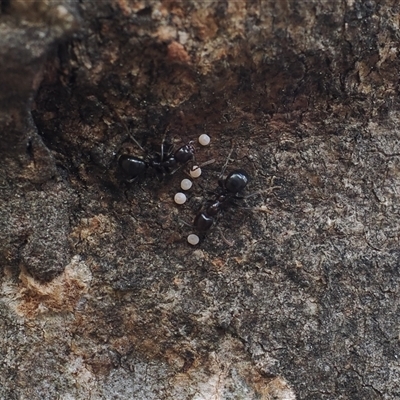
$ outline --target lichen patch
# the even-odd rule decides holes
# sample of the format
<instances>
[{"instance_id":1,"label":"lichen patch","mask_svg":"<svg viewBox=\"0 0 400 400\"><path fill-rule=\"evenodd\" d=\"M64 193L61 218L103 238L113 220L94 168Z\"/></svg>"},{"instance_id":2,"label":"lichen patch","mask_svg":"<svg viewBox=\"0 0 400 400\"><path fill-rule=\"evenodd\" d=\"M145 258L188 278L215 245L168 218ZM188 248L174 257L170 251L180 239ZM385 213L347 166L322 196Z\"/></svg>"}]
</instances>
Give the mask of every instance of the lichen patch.
<instances>
[{"instance_id":1,"label":"lichen patch","mask_svg":"<svg viewBox=\"0 0 400 400\"><path fill-rule=\"evenodd\" d=\"M87 290L91 280L91 274L89 269L83 261L78 257L74 257L63 273L52 281L47 283L43 283L34 279L24 268L20 274L18 283L5 282L3 285L7 285L8 289L9 304L19 316L27 318L33 318L40 314L48 312L59 312L72 311L76 308L77 304Z\"/></svg>"}]
</instances>

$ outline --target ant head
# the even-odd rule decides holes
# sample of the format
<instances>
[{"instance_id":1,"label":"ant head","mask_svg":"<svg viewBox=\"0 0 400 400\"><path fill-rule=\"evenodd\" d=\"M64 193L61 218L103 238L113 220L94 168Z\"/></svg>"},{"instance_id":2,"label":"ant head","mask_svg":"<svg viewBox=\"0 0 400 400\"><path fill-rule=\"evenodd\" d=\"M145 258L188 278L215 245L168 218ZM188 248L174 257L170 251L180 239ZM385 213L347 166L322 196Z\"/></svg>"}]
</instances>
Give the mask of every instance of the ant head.
<instances>
[{"instance_id":1,"label":"ant head","mask_svg":"<svg viewBox=\"0 0 400 400\"><path fill-rule=\"evenodd\" d=\"M224 186L227 191L233 194L236 194L242 190L246 187L250 179L250 178L247 172L241 169L239 169L231 172L227 177L224 182Z\"/></svg>"},{"instance_id":2,"label":"ant head","mask_svg":"<svg viewBox=\"0 0 400 400\"><path fill-rule=\"evenodd\" d=\"M194 146L193 145L191 141L187 144L182 146L178 149L177 150L174 155L176 160L180 163L184 164L185 163L192 160L194 158L195 150Z\"/></svg>"}]
</instances>

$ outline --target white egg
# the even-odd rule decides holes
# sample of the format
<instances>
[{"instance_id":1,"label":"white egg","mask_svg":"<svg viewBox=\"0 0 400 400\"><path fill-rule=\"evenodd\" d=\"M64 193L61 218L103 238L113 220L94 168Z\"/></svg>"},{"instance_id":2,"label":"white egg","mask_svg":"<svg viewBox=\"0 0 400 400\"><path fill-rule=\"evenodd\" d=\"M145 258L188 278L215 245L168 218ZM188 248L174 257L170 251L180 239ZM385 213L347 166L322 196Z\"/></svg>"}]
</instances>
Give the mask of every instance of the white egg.
<instances>
[{"instance_id":1,"label":"white egg","mask_svg":"<svg viewBox=\"0 0 400 400\"><path fill-rule=\"evenodd\" d=\"M211 139L210 138L207 134L203 134L199 136L198 140L201 145L206 146L209 144Z\"/></svg>"},{"instance_id":2,"label":"white egg","mask_svg":"<svg viewBox=\"0 0 400 400\"><path fill-rule=\"evenodd\" d=\"M190 171L190 176L194 178L198 178L201 174L201 168L197 166L193 166Z\"/></svg>"},{"instance_id":3,"label":"white egg","mask_svg":"<svg viewBox=\"0 0 400 400\"><path fill-rule=\"evenodd\" d=\"M175 203L180 204L184 204L186 202L187 198L185 194L180 192L179 192L175 194L174 199Z\"/></svg>"},{"instance_id":4,"label":"white egg","mask_svg":"<svg viewBox=\"0 0 400 400\"><path fill-rule=\"evenodd\" d=\"M192 181L188 179L183 179L181 182L181 186L182 190L189 190L192 186Z\"/></svg>"},{"instance_id":5,"label":"white egg","mask_svg":"<svg viewBox=\"0 0 400 400\"><path fill-rule=\"evenodd\" d=\"M190 234L189 236L188 234L187 240L189 244L193 245L197 245L199 242L199 237L195 234Z\"/></svg>"}]
</instances>

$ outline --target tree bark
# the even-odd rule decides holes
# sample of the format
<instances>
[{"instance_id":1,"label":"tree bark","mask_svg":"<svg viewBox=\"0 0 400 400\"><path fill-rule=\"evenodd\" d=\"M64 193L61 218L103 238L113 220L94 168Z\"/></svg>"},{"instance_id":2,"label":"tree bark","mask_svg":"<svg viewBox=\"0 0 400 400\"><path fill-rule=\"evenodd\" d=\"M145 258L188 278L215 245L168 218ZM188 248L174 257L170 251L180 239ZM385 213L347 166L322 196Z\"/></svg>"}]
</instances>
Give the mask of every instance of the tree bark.
<instances>
[{"instance_id":1,"label":"tree bark","mask_svg":"<svg viewBox=\"0 0 400 400\"><path fill-rule=\"evenodd\" d=\"M9 399L315 399L400 399L399 368L399 230L398 226L400 181L398 17L400 8L395 1L240 1L72 0L0 1L0 242L1 287L0 294L0 398ZM120 156L127 153L146 161L159 153L163 140L177 148L194 140L196 165L206 164L188 194L188 202L179 206L172 201L191 163L162 178L151 167L138 179L129 183L117 163ZM210 230L200 236L200 243L193 247L186 242L194 217L219 188L220 177L235 169L245 169L252 179L242 194L251 196L226 203ZM209 146L201 147L196 140L204 132L212 138Z\"/></svg>"}]
</instances>

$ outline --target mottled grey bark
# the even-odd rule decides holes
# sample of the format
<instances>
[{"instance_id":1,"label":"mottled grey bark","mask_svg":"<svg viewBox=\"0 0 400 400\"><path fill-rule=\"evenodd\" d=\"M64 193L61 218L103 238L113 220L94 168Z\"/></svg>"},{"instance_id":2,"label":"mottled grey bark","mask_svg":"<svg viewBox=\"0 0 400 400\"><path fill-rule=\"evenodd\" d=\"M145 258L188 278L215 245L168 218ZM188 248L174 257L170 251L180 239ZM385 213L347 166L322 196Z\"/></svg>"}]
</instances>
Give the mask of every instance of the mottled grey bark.
<instances>
[{"instance_id":1,"label":"mottled grey bark","mask_svg":"<svg viewBox=\"0 0 400 400\"><path fill-rule=\"evenodd\" d=\"M0 398L9 399L343 399L399 399L399 200L400 181L398 17L400 9L396 2L240 1L29 1L0 0L0 254L1 276L0 305ZM126 183L116 162L122 153L146 157L132 136L149 152L159 147L164 135L178 146L196 138L205 131L212 137L210 147L197 146L196 163L213 159L189 193L189 202L179 207L172 200L187 167L160 181L151 171L137 183ZM186 243L190 222L218 184L220 172L232 147L227 169L243 168L253 177L245 193L264 192L228 207L196 248Z\"/></svg>"}]
</instances>

